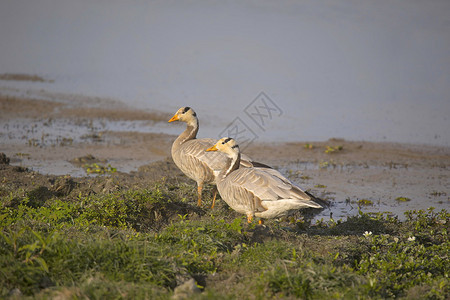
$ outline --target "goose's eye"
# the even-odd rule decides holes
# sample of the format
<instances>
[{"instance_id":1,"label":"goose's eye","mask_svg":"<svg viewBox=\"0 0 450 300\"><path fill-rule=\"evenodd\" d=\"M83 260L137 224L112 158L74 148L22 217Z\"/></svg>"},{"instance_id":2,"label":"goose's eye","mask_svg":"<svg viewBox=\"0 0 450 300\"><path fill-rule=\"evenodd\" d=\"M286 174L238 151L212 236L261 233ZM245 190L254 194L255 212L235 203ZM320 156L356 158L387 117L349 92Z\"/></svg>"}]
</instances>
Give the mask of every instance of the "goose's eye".
<instances>
[{"instance_id":1,"label":"goose's eye","mask_svg":"<svg viewBox=\"0 0 450 300\"><path fill-rule=\"evenodd\" d=\"M225 143L226 142L222 142L223 146Z\"/></svg>"}]
</instances>

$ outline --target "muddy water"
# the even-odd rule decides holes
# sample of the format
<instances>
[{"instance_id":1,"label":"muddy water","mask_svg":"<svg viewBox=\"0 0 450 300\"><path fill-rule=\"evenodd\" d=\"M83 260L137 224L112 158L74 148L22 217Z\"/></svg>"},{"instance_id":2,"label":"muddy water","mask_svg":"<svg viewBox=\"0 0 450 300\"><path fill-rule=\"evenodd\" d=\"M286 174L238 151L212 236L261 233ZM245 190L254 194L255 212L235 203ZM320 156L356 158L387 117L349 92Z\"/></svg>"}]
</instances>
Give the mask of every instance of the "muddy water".
<instances>
[{"instance_id":1,"label":"muddy water","mask_svg":"<svg viewBox=\"0 0 450 300\"><path fill-rule=\"evenodd\" d=\"M316 195L330 202L330 206L315 217L316 220L323 218L327 220L331 217L335 220L358 214L359 210L366 212L389 212L400 217L400 219L404 218L404 212L410 210L427 209L432 206L438 210L450 208L450 170L449 166L441 165L431 166L427 168L410 166L404 164L386 163L382 165L360 164L326 165L322 163L302 162L295 162L282 167L282 173L288 176L292 181Z\"/></svg>"},{"instance_id":2,"label":"muddy water","mask_svg":"<svg viewBox=\"0 0 450 300\"><path fill-rule=\"evenodd\" d=\"M88 175L81 165L74 164L70 161L89 154L97 157L105 164L110 164L122 172L130 172L135 171L141 166L153 161L165 158L170 147L167 135L161 135L154 124L158 121L146 120L124 120L108 119L108 115L99 110L100 115L95 115L96 111L90 111L88 106L83 109L67 110L67 106L60 103L21 99L17 102L6 100L0 96L0 104L7 103L7 112L1 112L0 123L0 152L4 152L10 157L12 165L23 166L43 174L68 175L79 177ZM141 118L140 112L127 110L128 116ZM123 110L109 110L114 115L120 115ZM86 111L94 114L94 116L86 116ZM64 117L61 117L61 111L64 111ZM29 113L30 108L33 112Z\"/></svg>"}]
</instances>

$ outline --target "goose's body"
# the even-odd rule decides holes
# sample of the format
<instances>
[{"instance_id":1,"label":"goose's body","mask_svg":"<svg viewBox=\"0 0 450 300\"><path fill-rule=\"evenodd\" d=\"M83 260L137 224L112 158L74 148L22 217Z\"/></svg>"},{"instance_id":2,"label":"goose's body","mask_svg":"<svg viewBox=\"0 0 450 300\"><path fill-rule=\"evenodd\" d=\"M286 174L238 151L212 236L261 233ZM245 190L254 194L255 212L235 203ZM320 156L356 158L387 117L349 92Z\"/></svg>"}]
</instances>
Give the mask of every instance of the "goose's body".
<instances>
[{"instance_id":1,"label":"goose's body","mask_svg":"<svg viewBox=\"0 0 450 300\"><path fill-rule=\"evenodd\" d=\"M321 208L321 206L312 200L310 196L293 184L279 172L275 170L267 168L239 168L240 155L239 148L233 139L229 138L223 138L206 151L215 151L225 153L229 159L226 166L216 177L216 182L218 190L222 198L231 208L240 213L247 215L249 223L254 216L262 218L277 218L287 215L296 210L307 207L316 208Z\"/></svg>"},{"instance_id":2,"label":"goose's body","mask_svg":"<svg viewBox=\"0 0 450 300\"><path fill-rule=\"evenodd\" d=\"M204 183L215 183L216 177L226 165L228 159L224 153L218 152L206 152L205 150L211 147L215 144L216 140L208 138L196 139L199 128L198 119L195 112L189 107L184 107L179 109L175 115L168 122L179 121L184 121L187 125L186 129L174 142L171 151L172 157L178 168L188 177L196 181L198 188L198 206L201 206L201 196ZM251 167L253 165L250 159L247 157L241 161L243 167ZM213 206L214 206L215 197L214 195Z\"/></svg>"},{"instance_id":3,"label":"goose's body","mask_svg":"<svg viewBox=\"0 0 450 300\"><path fill-rule=\"evenodd\" d=\"M204 149L210 147L211 143L205 139L195 139L187 141L180 147L172 146L172 156L175 163L188 177L197 181L199 180L205 183L212 183L215 179L215 169L220 168L221 164L216 164L217 160L213 157L208 155L204 155Z\"/></svg>"}]
</instances>

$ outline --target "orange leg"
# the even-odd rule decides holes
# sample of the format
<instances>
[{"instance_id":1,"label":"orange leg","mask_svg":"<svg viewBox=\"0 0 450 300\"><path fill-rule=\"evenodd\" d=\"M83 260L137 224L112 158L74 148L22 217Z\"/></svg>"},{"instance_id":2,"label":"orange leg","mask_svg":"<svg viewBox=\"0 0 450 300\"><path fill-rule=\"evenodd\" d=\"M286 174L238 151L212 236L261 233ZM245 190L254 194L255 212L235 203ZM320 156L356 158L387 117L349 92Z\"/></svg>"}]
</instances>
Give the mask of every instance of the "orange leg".
<instances>
[{"instance_id":1,"label":"orange leg","mask_svg":"<svg viewBox=\"0 0 450 300\"><path fill-rule=\"evenodd\" d=\"M215 205L215 200L217 195L218 189L217 191L217 187L214 187L214 194L212 204L211 209L213 209Z\"/></svg>"},{"instance_id":2,"label":"orange leg","mask_svg":"<svg viewBox=\"0 0 450 300\"><path fill-rule=\"evenodd\" d=\"M248 213L247 216L247 220L249 224L252 223L253 215L254 214Z\"/></svg>"},{"instance_id":3,"label":"orange leg","mask_svg":"<svg viewBox=\"0 0 450 300\"><path fill-rule=\"evenodd\" d=\"M202 185L198 185L198 201L197 206L199 206L200 208L201 204L202 200L201 201L202 189Z\"/></svg>"}]
</instances>

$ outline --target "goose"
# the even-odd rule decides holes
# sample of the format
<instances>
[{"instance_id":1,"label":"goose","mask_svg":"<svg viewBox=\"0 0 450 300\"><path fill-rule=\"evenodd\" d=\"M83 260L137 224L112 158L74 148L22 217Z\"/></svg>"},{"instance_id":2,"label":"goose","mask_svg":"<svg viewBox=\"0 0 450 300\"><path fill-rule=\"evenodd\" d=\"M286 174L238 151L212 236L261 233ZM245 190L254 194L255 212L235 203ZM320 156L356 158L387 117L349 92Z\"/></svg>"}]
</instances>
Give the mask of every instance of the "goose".
<instances>
[{"instance_id":1,"label":"goose","mask_svg":"<svg viewBox=\"0 0 450 300\"><path fill-rule=\"evenodd\" d=\"M205 150L208 152L221 152L227 155L228 159L226 165L216 177L216 183L219 193L224 201L233 209L239 213L246 215L249 223L251 223L254 217L263 218L277 218L288 215L296 210L303 208L322 208L322 206L312 200L310 196L292 183L279 172L273 169L267 168L239 168L241 154L239 148L234 139L230 138L222 138L213 146Z\"/></svg>"},{"instance_id":2,"label":"goose","mask_svg":"<svg viewBox=\"0 0 450 300\"><path fill-rule=\"evenodd\" d=\"M202 191L204 183L215 183L216 177L226 165L228 159L224 153L218 152L205 152L206 149L212 147L217 140L209 138L196 139L199 128L199 123L196 112L191 107L183 107L178 110L168 122L181 121L187 124L185 131L178 136L173 143L171 150L171 154L174 161L177 166L185 175L197 182L198 201L196 205L201 206L202 198ZM240 162L242 167L269 167L261 163L255 162L244 154ZM214 207L217 190L215 190L211 209Z\"/></svg>"}]
</instances>

